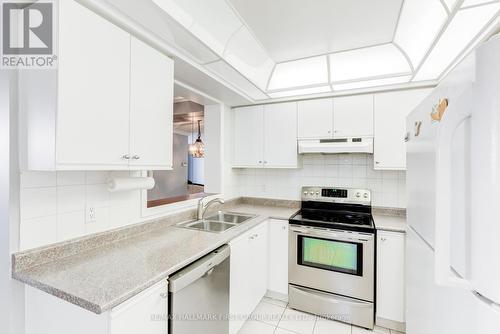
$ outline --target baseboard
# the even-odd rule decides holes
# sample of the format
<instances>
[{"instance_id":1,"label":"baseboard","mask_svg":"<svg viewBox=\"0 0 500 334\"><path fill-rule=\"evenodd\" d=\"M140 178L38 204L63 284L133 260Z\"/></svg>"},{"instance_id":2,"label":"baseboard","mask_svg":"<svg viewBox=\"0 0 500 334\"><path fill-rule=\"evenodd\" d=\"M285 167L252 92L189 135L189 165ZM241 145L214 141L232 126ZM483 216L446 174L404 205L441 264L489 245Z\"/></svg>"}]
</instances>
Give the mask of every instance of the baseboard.
<instances>
[{"instance_id":1,"label":"baseboard","mask_svg":"<svg viewBox=\"0 0 500 334\"><path fill-rule=\"evenodd\" d=\"M281 293L269 290L268 289L265 296L270 298L282 301L288 303L288 295L286 294Z\"/></svg>"},{"instance_id":2,"label":"baseboard","mask_svg":"<svg viewBox=\"0 0 500 334\"><path fill-rule=\"evenodd\" d=\"M391 329L397 331L401 332L405 332L406 330L406 326L404 322L399 322L391 320L378 317L376 317L376 325L382 327Z\"/></svg>"}]
</instances>

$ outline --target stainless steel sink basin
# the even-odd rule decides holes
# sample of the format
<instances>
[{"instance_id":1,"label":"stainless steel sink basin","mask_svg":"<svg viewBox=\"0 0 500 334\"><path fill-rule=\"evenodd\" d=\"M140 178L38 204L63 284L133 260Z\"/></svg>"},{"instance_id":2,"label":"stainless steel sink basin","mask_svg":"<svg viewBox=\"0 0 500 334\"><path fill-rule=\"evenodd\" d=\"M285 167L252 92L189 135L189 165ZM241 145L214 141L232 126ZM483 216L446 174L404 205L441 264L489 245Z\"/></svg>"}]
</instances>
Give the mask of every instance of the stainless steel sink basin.
<instances>
[{"instance_id":1,"label":"stainless steel sink basin","mask_svg":"<svg viewBox=\"0 0 500 334\"><path fill-rule=\"evenodd\" d=\"M231 228L237 226L234 224L230 224L222 222L213 221L205 220L199 220L201 221L197 221L185 223L180 225L182 227L193 229L202 230L206 231L219 233L227 230Z\"/></svg>"},{"instance_id":2,"label":"stainless steel sink basin","mask_svg":"<svg viewBox=\"0 0 500 334\"><path fill-rule=\"evenodd\" d=\"M219 211L219 212L208 217L206 217L206 220L216 221L234 224L239 224L244 222L255 217L255 215L242 214L236 213L231 213Z\"/></svg>"},{"instance_id":3,"label":"stainless steel sink basin","mask_svg":"<svg viewBox=\"0 0 500 334\"><path fill-rule=\"evenodd\" d=\"M217 233L221 233L237 226L242 223L257 216L255 215L222 212L220 211L202 220L184 222L177 225L179 227L204 231Z\"/></svg>"}]
</instances>

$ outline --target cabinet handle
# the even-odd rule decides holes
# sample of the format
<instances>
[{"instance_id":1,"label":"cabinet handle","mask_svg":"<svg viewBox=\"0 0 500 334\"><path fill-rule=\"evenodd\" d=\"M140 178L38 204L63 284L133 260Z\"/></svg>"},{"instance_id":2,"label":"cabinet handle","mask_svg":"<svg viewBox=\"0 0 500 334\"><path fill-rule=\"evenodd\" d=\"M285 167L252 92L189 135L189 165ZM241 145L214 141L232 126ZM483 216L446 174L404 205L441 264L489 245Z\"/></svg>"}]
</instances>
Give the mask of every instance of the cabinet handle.
<instances>
[{"instance_id":1,"label":"cabinet handle","mask_svg":"<svg viewBox=\"0 0 500 334\"><path fill-rule=\"evenodd\" d=\"M375 161L376 164L380 164L380 162L379 161Z\"/></svg>"},{"instance_id":2,"label":"cabinet handle","mask_svg":"<svg viewBox=\"0 0 500 334\"><path fill-rule=\"evenodd\" d=\"M126 154L127 155L123 155L122 158L123 159L129 160L130 159L130 155Z\"/></svg>"},{"instance_id":3,"label":"cabinet handle","mask_svg":"<svg viewBox=\"0 0 500 334\"><path fill-rule=\"evenodd\" d=\"M135 155L131 157L133 158L132 159L136 160L140 159L140 156L136 155Z\"/></svg>"},{"instance_id":4,"label":"cabinet handle","mask_svg":"<svg viewBox=\"0 0 500 334\"><path fill-rule=\"evenodd\" d=\"M286 226L282 226L282 229L285 230L286 230Z\"/></svg>"},{"instance_id":5,"label":"cabinet handle","mask_svg":"<svg viewBox=\"0 0 500 334\"><path fill-rule=\"evenodd\" d=\"M383 241L383 242L387 240L385 237L381 237L381 241Z\"/></svg>"}]
</instances>

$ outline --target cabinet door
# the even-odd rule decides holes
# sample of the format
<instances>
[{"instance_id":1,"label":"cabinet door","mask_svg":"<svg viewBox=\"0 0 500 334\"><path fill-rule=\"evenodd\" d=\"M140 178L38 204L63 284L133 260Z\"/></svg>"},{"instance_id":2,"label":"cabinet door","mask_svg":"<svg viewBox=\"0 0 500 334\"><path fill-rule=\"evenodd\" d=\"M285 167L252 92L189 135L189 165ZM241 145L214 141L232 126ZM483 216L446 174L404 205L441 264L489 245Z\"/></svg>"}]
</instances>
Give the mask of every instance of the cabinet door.
<instances>
[{"instance_id":1,"label":"cabinet door","mask_svg":"<svg viewBox=\"0 0 500 334\"><path fill-rule=\"evenodd\" d=\"M381 318L398 322L405 323L405 304L404 291L405 287L404 280L405 237L404 233L380 231L378 231L377 250L377 299L376 312L377 318Z\"/></svg>"},{"instance_id":2,"label":"cabinet door","mask_svg":"<svg viewBox=\"0 0 500 334\"><path fill-rule=\"evenodd\" d=\"M333 122L333 104L332 99L320 99L316 100L298 101L298 138L301 139L328 138L332 138Z\"/></svg>"},{"instance_id":3,"label":"cabinet door","mask_svg":"<svg viewBox=\"0 0 500 334\"><path fill-rule=\"evenodd\" d=\"M121 157L129 153L129 80L130 56L130 35L121 29L74 1L60 1L59 40L58 97L56 154L57 168L62 169L76 168L83 169L128 169L128 160Z\"/></svg>"},{"instance_id":4,"label":"cabinet door","mask_svg":"<svg viewBox=\"0 0 500 334\"><path fill-rule=\"evenodd\" d=\"M264 129L264 119L263 106L253 106L249 107L245 107L234 109L234 161L233 165L237 167L263 167L263 161Z\"/></svg>"},{"instance_id":5,"label":"cabinet door","mask_svg":"<svg viewBox=\"0 0 500 334\"><path fill-rule=\"evenodd\" d=\"M298 163L297 140L297 102L291 102L289 103L271 104L264 106L264 167L287 167L296 168Z\"/></svg>"},{"instance_id":6,"label":"cabinet door","mask_svg":"<svg viewBox=\"0 0 500 334\"><path fill-rule=\"evenodd\" d=\"M252 293L250 297L252 301L252 312L259 303L266 293L267 289L268 267L268 226L266 221L252 230L253 234L250 240L250 250L252 265L251 264L252 272L252 280L251 289Z\"/></svg>"},{"instance_id":7,"label":"cabinet door","mask_svg":"<svg viewBox=\"0 0 500 334\"><path fill-rule=\"evenodd\" d=\"M335 98L333 99L334 121L334 137L373 137L373 94L368 95L363 95Z\"/></svg>"},{"instance_id":8,"label":"cabinet door","mask_svg":"<svg viewBox=\"0 0 500 334\"><path fill-rule=\"evenodd\" d=\"M252 235L252 231L249 231L229 242L231 252L230 261L230 298L229 313L236 316L239 315L248 315L253 311L252 307L251 296L252 292L249 287L253 284L252 270L251 266L250 239ZM236 334L246 320L236 317L230 320L229 325L229 334Z\"/></svg>"},{"instance_id":9,"label":"cabinet door","mask_svg":"<svg viewBox=\"0 0 500 334\"><path fill-rule=\"evenodd\" d=\"M173 131L173 61L169 58L136 38L132 37L131 44L130 112L130 165L132 169L172 169Z\"/></svg>"},{"instance_id":10,"label":"cabinet door","mask_svg":"<svg viewBox=\"0 0 500 334\"><path fill-rule=\"evenodd\" d=\"M271 291L286 295L288 294L288 228L289 226L288 221L276 220L272 220L268 221L269 233L268 243L269 247L269 260L268 283L268 289Z\"/></svg>"},{"instance_id":11,"label":"cabinet door","mask_svg":"<svg viewBox=\"0 0 500 334\"><path fill-rule=\"evenodd\" d=\"M121 304L110 311L110 334L166 334L168 330L167 314L168 296L167 281L162 281L122 304Z\"/></svg>"},{"instance_id":12,"label":"cabinet door","mask_svg":"<svg viewBox=\"0 0 500 334\"><path fill-rule=\"evenodd\" d=\"M409 113L413 111L424 98L430 93L431 89L407 90L406 91L375 94L374 103L374 169L387 169L402 170L406 168L406 148L405 144L406 124L406 118Z\"/></svg>"}]
</instances>

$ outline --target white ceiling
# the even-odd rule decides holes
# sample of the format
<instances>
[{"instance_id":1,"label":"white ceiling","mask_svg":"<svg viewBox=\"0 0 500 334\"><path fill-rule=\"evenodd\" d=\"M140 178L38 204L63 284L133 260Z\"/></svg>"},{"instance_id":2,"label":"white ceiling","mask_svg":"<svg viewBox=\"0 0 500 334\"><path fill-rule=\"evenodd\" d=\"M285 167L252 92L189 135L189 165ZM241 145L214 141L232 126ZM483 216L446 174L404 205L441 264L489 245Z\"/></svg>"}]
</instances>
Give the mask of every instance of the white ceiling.
<instances>
[{"instance_id":1,"label":"white ceiling","mask_svg":"<svg viewBox=\"0 0 500 334\"><path fill-rule=\"evenodd\" d=\"M146 0L142 1L106 0L133 17L142 26L152 32L153 40L158 38L175 49L181 57L176 58L175 73L177 79L218 99L235 101L234 92L254 103L270 99L305 97L320 94L349 94L355 91L414 87L418 85L434 85L468 52L499 27L500 0L256 0ZM140 3L142 7L129 5L123 3Z\"/></svg>"},{"instance_id":2,"label":"white ceiling","mask_svg":"<svg viewBox=\"0 0 500 334\"><path fill-rule=\"evenodd\" d=\"M393 39L403 0L312 0L308 1L298 0L228 0L244 22L255 35L275 62L280 62L317 55L391 42Z\"/></svg>"}]
</instances>

